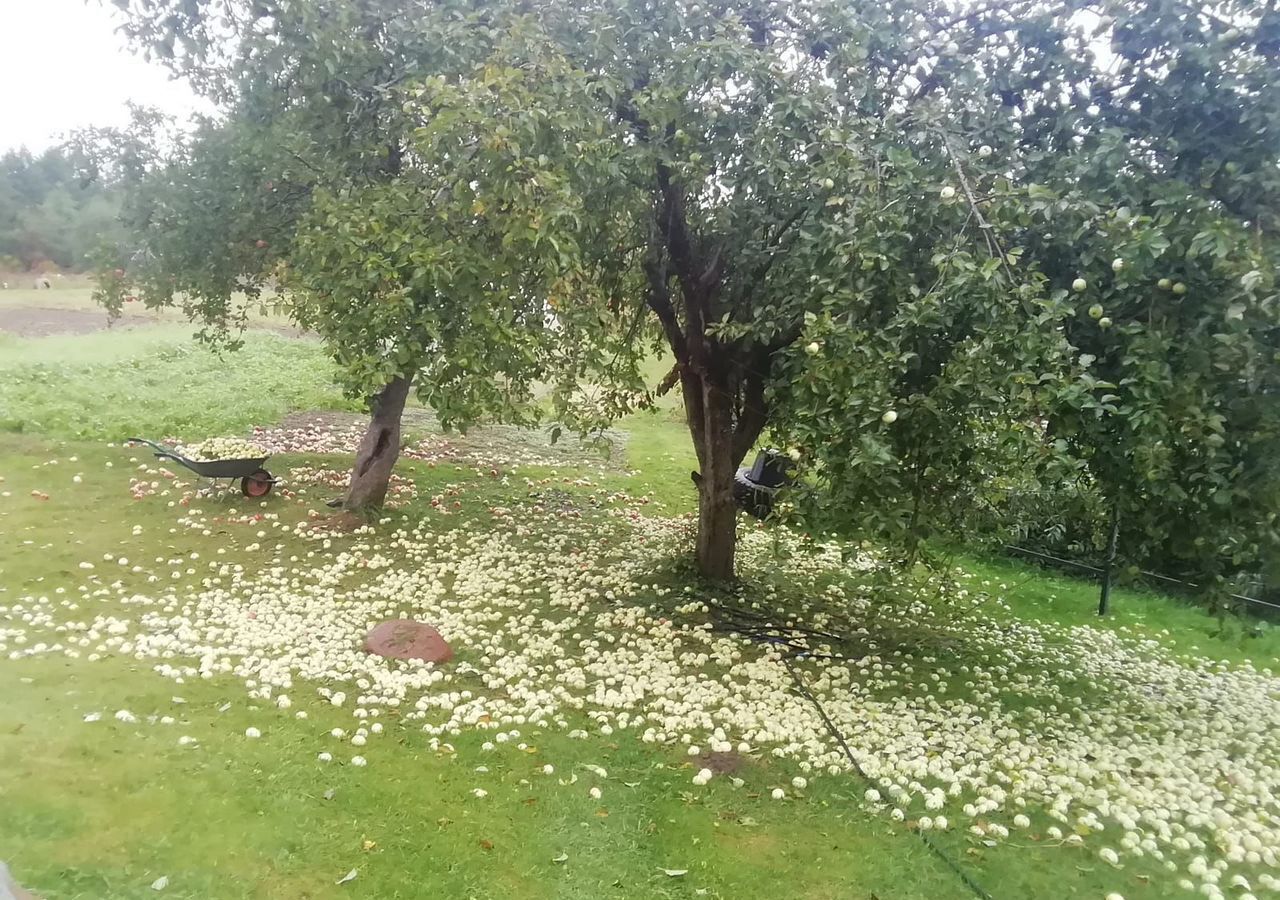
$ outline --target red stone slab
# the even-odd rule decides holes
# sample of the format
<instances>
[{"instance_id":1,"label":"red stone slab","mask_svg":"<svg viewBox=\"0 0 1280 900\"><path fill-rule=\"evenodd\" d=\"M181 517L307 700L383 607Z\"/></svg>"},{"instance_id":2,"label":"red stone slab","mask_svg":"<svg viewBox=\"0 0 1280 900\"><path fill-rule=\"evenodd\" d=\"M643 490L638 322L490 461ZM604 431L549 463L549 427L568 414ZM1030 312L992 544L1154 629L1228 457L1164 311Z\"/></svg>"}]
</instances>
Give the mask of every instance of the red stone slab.
<instances>
[{"instance_id":1,"label":"red stone slab","mask_svg":"<svg viewBox=\"0 0 1280 900\"><path fill-rule=\"evenodd\" d=\"M427 624L408 619L398 619L381 622L366 635L363 648L370 653L394 659L420 659L436 663L448 662L453 656L451 648L435 628Z\"/></svg>"}]
</instances>

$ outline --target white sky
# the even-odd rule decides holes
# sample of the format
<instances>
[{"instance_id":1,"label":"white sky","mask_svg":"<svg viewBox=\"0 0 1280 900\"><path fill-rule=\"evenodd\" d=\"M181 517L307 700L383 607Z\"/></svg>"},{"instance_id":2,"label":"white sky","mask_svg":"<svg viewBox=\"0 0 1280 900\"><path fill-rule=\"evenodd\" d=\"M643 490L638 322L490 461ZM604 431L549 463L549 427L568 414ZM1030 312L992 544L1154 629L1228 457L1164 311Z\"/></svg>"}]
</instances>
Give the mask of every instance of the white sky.
<instances>
[{"instance_id":1,"label":"white sky","mask_svg":"<svg viewBox=\"0 0 1280 900\"><path fill-rule=\"evenodd\" d=\"M59 135L84 126L118 126L128 123L125 103L129 100L186 118L195 108L208 109L184 83L171 80L163 67L144 62L126 49L111 8L95 0L0 0L0 123L0 153L24 145L36 153L58 142Z\"/></svg>"}]
</instances>

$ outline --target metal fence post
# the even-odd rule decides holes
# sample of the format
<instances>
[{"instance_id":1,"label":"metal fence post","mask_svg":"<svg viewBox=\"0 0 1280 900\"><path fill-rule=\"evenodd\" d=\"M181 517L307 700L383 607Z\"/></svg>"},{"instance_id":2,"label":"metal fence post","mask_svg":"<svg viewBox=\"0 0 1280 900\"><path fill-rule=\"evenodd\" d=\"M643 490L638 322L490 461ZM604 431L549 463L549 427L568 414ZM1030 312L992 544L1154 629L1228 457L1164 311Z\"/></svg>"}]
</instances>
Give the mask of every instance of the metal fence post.
<instances>
[{"instance_id":1,"label":"metal fence post","mask_svg":"<svg viewBox=\"0 0 1280 900\"><path fill-rule=\"evenodd\" d=\"M1117 550L1117 545L1119 525L1119 512L1118 503L1113 503L1111 511L1110 528L1105 561L1102 576L1098 612L1098 616L1104 616L1108 614L1112 577Z\"/></svg>"}]
</instances>

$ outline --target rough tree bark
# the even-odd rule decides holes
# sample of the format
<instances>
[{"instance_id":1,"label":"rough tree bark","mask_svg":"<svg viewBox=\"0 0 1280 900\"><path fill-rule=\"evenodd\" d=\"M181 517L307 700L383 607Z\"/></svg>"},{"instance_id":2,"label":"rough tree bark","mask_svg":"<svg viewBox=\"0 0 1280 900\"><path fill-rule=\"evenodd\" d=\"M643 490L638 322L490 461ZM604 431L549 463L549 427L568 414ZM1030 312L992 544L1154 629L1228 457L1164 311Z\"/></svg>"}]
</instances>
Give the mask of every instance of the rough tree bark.
<instances>
[{"instance_id":1,"label":"rough tree bark","mask_svg":"<svg viewBox=\"0 0 1280 900\"><path fill-rule=\"evenodd\" d=\"M702 451L699 455L700 471L697 481L699 496L699 512L696 554L699 570L705 576L717 579L731 579L734 575L737 511L733 496L734 476L739 460L734 458L731 397L709 378L696 378L701 394L703 421L700 428L690 428L695 441L701 441Z\"/></svg>"},{"instance_id":2,"label":"rough tree bark","mask_svg":"<svg viewBox=\"0 0 1280 900\"><path fill-rule=\"evenodd\" d=\"M390 477L400 451L401 419L413 379L406 377L397 377L390 381L370 400L371 416L369 427L358 448L343 507L348 510L376 509L382 506L387 492Z\"/></svg>"},{"instance_id":3,"label":"rough tree bark","mask_svg":"<svg viewBox=\"0 0 1280 900\"><path fill-rule=\"evenodd\" d=\"M782 335L764 344L747 341L722 342L708 330L732 304L722 297L728 266L718 242L704 235L702 240L689 229L684 193L669 166L660 160L655 167L655 204L652 239L643 266L648 288L646 303L658 318L675 358L689 429L700 466L693 478L700 496L696 557L700 573L714 579L734 578L736 543L736 507L733 499L735 471L763 431L768 418L765 390L772 354L796 339L799 332ZM631 126L638 140L649 141L652 129L629 98L618 104L617 115ZM785 220L770 237L770 247L776 250L787 231L807 214L802 207ZM747 282L748 293L764 279L777 254L767 252ZM743 294L732 299L743 306L749 298ZM647 82L642 78L635 84L638 90Z\"/></svg>"},{"instance_id":4,"label":"rough tree bark","mask_svg":"<svg viewBox=\"0 0 1280 900\"><path fill-rule=\"evenodd\" d=\"M658 176L660 195L657 227L665 245L662 252L654 251L644 265L649 289L647 301L662 325L677 362L687 421L700 467L694 478L700 495L696 557L699 571L709 578L725 580L734 578L737 512L733 497L735 471L768 421L763 388L773 348L722 342L708 332L714 303L725 274L717 252L704 259L687 230L681 196L670 180L669 173L660 165ZM683 317L677 315L668 268L674 271Z\"/></svg>"}]
</instances>

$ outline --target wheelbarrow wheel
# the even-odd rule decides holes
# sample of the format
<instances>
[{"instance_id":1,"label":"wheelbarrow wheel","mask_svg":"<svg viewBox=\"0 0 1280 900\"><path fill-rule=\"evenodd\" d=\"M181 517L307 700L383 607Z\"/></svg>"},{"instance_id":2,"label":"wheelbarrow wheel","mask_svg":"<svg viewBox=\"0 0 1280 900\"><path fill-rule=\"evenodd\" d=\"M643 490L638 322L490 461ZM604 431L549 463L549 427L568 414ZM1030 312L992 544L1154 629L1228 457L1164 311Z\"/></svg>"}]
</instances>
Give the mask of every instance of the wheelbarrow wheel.
<instances>
[{"instance_id":1,"label":"wheelbarrow wheel","mask_svg":"<svg viewBox=\"0 0 1280 900\"><path fill-rule=\"evenodd\" d=\"M269 472L264 469L259 469L241 479L241 488L244 496L255 498L265 497L272 489L274 482Z\"/></svg>"}]
</instances>

